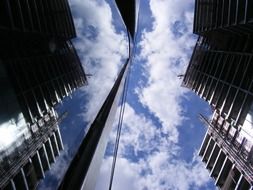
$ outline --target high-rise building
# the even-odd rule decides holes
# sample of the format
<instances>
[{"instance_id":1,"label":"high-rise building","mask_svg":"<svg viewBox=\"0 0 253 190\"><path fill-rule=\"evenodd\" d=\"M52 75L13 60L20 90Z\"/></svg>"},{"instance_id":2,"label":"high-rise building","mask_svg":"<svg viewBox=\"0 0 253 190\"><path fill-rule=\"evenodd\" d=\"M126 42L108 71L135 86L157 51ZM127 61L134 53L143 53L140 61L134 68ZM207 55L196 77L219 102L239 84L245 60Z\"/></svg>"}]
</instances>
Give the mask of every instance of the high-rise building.
<instances>
[{"instance_id":1,"label":"high-rise building","mask_svg":"<svg viewBox=\"0 0 253 190\"><path fill-rule=\"evenodd\" d=\"M15 152L10 154L6 156L1 157L1 166L0 170L1 180L1 189L35 189L38 183L38 180L45 178L45 172L50 169L50 165L55 162L56 157L59 156L61 150L63 150L63 145L60 132L58 126L57 119L51 124L52 120L38 132L34 134L30 137L21 141L21 139L15 139L16 141L12 145Z\"/></svg>"},{"instance_id":2,"label":"high-rise building","mask_svg":"<svg viewBox=\"0 0 253 190\"><path fill-rule=\"evenodd\" d=\"M67 0L48 0L44 1L24 0L18 0L14 1L2 0L0 3L0 40L1 44L0 53L0 82L1 86L0 101L0 189L35 189L38 180L44 177L44 172L50 168L50 164L54 162L56 157L63 148L61 137L58 126L58 122L64 118L66 113L58 118L54 108L65 97L72 93L72 91L86 83L86 77L75 49L70 40L76 36L74 25L69 6Z\"/></svg>"},{"instance_id":3,"label":"high-rise building","mask_svg":"<svg viewBox=\"0 0 253 190\"><path fill-rule=\"evenodd\" d=\"M130 69L133 57L134 51L135 38L137 29L138 19L139 4L139 0L115 0L115 4L118 9L125 27L129 42L128 46L128 57L125 62L120 71L116 80L112 88L98 112L94 120L89 127L88 131L81 143L64 176L58 189L62 190L73 189L94 189L96 184L97 179L104 154L109 137L115 117L116 112L118 105L125 101L126 95L126 91Z\"/></svg>"},{"instance_id":4,"label":"high-rise building","mask_svg":"<svg viewBox=\"0 0 253 190\"><path fill-rule=\"evenodd\" d=\"M194 33L201 35L211 31L230 31L231 33L238 34L238 33L243 34L249 34L252 32L253 12L252 13L253 2L249 0L243 1L239 0L231 1L209 0L211 1L203 0L196 0L195 3L194 20L194 24L193 29Z\"/></svg>"},{"instance_id":5,"label":"high-rise building","mask_svg":"<svg viewBox=\"0 0 253 190\"><path fill-rule=\"evenodd\" d=\"M212 1L196 0L195 5L194 28L194 33L200 35L195 47L188 67L184 77L182 85L192 90L198 95L209 103L213 110L213 116L210 120L201 115L201 118L205 123L208 128L199 152L203 162L206 163L206 167L210 172L210 176L214 179L217 186L222 189L252 189L253 181L253 122L252 118L253 114L253 108L252 104L253 96L253 47L252 43L253 31L253 27L252 23L253 19L253 9L252 2L248 1Z\"/></svg>"}]
</instances>

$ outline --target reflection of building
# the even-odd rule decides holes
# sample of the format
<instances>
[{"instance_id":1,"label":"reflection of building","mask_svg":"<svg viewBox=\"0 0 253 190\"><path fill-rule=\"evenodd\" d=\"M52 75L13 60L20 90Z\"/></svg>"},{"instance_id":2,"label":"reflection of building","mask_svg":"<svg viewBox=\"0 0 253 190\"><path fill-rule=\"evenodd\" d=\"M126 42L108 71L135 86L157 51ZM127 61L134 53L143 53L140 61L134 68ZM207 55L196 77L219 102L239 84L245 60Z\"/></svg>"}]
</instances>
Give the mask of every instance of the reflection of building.
<instances>
[{"instance_id":1,"label":"reflection of building","mask_svg":"<svg viewBox=\"0 0 253 190\"><path fill-rule=\"evenodd\" d=\"M61 137L57 124L62 117L58 118L54 110L54 106L60 102L65 97L72 93L72 91L86 83L86 78L79 59L70 39L76 36L72 18L67 0L25 1L21 0L13 1L4 0L0 2L0 39L1 43L0 60L0 83L2 88L0 94L0 189L5 187L15 189L32 189L37 185L37 181L43 177L46 170L50 168L50 164L54 162L55 158L63 148Z\"/></svg>"},{"instance_id":2,"label":"reflection of building","mask_svg":"<svg viewBox=\"0 0 253 190\"><path fill-rule=\"evenodd\" d=\"M3 158L1 165L1 170L0 172L2 185L3 184L7 186L3 189L35 189L37 185L38 180L44 178L46 170L50 169L50 164L55 162L55 158L59 155L61 150L63 150L63 146L60 133L58 128L57 123L50 123L45 127L38 133L31 138L27 139L23 142L22 146L15 148L15 153ZM9 167L11 163L11 169Z\"/></svg>"},{"instance_id":3,"label":"reflection of building","mask_svg":"<svg viewBox=\"0 0 253 190\"><path fill-rule=\"evenodd\" d=\"M247 1L231 1L226 4L219 1L212 1L208 2L201 0L197 0L195 6L194 31L199 37L190 62L183 80L183 85L193 90L198 95L209 103L214 111L211 121L202 116L201 117L208 127L206 135L201 146L199 154L204 162L211 175L215 180L216 185L222 189L249 189L253 183L253 109L252 105L253 93L253 48L252 44L253 38L253 27L252 23L253 19L253 7L252 2Z\"/></svg>"},{"instance_id":4,"label":"reflection of building","mask_svg":"<svg viewBox=\"0 0 253 190\"><path fill-rule=\"evenodd\" d=\"M115 1L127 30L127 34L129 39L129 52L128 58L125 63L122 67L114 84L112 88L100 109L93 122L89 127L89 129L86 135L80 145L77 152L72 160L62 181L58 189L64 190L73 189L94 189L101 164L112 127L118 105L124 101L126 95L125 92L129 75L129 71L133 56L134 41L135 39L138 16L139 0L115 0Z\"/></svg>"}]
</instances>

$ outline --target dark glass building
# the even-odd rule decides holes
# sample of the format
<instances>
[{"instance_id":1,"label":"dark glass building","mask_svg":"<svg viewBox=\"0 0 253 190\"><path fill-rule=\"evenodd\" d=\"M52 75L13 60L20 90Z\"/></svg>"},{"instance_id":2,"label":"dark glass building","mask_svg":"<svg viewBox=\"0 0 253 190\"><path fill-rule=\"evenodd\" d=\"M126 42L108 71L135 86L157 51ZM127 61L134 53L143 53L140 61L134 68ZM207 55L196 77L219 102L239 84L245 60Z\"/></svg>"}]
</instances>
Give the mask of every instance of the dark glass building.
<instances>
[{"instance_id":1,"label":"dark glass building","mask_svg":"<svg viewBox=\"0 0 253 190\"><path fill-rule=\"evenodd\" d=\"M135 43L135 38L137 30L138 19L139 5L139 0L115 0L115 4L118 9L125 27L129 42L128 53L128 57L122 67L114 84L95 118L88 127L88 131L81 143L70 164L63 179L62 180L58 188L62 190L75 189L95 189L96 182L98 177L103 157L105 153L106 147L113 124L118 106L122 104L126 97L126 91L130 69L134 53Z\"/></svg>"},{"instance_id":2,"label":"dark glass building","mask_svg":"<svg viewBox=\"0 0 253 190\"><path fill-rule=\"evenodd\" d=\"M184 77L182 85L192 90L198 95L210 104L213 110L213 116L211 120L207 119L201 115L201 118L205 123L208 128L207 132L200 149L199 154L210 172L210 176L213 177L217 186L222 189L248 189L252 188L253 180L253 122L252 118L253 110L252 102L253 96L253 45L252 41L253 33L252 16L253 10L252 2L248 1L212 1L196 0L195 6L194 27L194 33L200 35L193 52L191 59Z\"/></svg>"},{"instance_id":3,"label":"dark glass building","mask_svg":"<svg viewBox=\"0 0 253 190\"><path fill-rule=\"evenodd\" d=\"M207 32L212 31L228 31L235 34L250 34L253 28L252 24L253 22L253 11L252 13L253 2L250 0L236 0L232 1L232 0L227 1L215 0L196 0L195 3L194 20L194 24L193 29L194 33L201 35Z\"/></svg>"},{"instance_id":4,"label":"dark glass building","mask_svg":"<svg viewBox=\"0 0 253 190\"><path fill-rule=\"evenodd\" d=\"M0 3L0 40L1 44L0 53L0 82L1 86L0 101L0 189L32 189L36 188L38 180L44 177L44 172L50 168L50 164L55 161L55 157L59 155L59 151L63 149L63 145L58 126L58 122L64 118L67 113L58 117L54 109L54 107L73 91L86 83L86 77L75 49L70 40L76 36L74 25L69 6L67 0L49 0L45 1L23 0L7 1L9 0L2 0Z\"/></svg>"}]
</instances>

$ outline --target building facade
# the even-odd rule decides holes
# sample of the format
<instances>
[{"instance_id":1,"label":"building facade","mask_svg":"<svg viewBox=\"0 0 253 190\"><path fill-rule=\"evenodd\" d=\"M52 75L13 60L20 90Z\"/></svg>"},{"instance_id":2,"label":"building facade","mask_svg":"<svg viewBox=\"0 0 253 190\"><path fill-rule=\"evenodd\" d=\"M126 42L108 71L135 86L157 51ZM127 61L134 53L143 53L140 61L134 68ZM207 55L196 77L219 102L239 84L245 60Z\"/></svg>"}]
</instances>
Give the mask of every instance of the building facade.
<instances>
[{"instance_id":1,"label":"building facade","mask_svg":"<svg viewBox=\"0 0 253 190\"><path fill-rule=\"evenodd\" d=\"M195 3L194 20L194 24L193 29L194 33L201 35L207 32L212 31L219 31L219 30L231 32L235 34L241 33L242 34L250 34L252 30L253 16L252 8L253 6L253 2L249 0L244 1L238 0L231 1L209 0L196 0Z\"/></svg>"},{"instance_id":2,"label":"building facade","mask_svg":"<svg viewBox=\"0 0 253 190\"><path fill-rule=\"evenodd\" d=\"M15 152L7 156L2 158L1 163L0 173L1 177L1 185L2 189L36 189L39 180L45 178L45 172L50 169L50 165L56 161L56 157L59 156L61 150L63 150L63 145L59 128L56 120L55 123L50 123L45 127L40 132L33 136L27 139L19 146L15 147Z\"/></svg>"},{"instance_id":3,"label":"building facade","mask_svg":"<svg viewBox=\"0 0 253 190\"><path fill-rule=\"evenodd\" d=\"M50 165L60 153L63 148L63 145L58 124L67 114L58 117L55 111L55 106L68 96L76 89L86 84L87 82L84 71L76 51L71 41L76 35L73 20L67 0L45 0L47 1L22 0L12 1L4 0L0 2L0 40L1 44L0 53L0 83L2 88L0 94L0 184L0 189L35 189L39 180L44 177L45 170L50 169Z\"/></svg>"},{"instance_id":4,"label":"building facade","mask_svg":"<svg viewBox=\"0 0 253 190\"><path fill-rule=\"evenodd\" d=\"M253 47L252 42L253 32L252 17L253 9L252 2L248 1L212 1L196 0L195 5L194 28L194 33L199 35L197 42L192 55L191 59L184 77L182 85L192 90L199 96L209 103L213 111L213 115L210 121L203 116L200 117L208 128L199 152L200 155L207 168L210 172L210 176L215 179L215 184L222 189L248 189L252 188L253 180L253 159L252 155L253 151L253 122L252 118L253 110L252 102L253 98Z\"/></svg>"},{"instance_id":5,"label":"building facade","mask_svg":"<svg viewBox=\"0 0 253 190\"><path fill-rule=\"evenodd\" d=\"M123 22L126 29L126 33L128 37L128 55L110 91L98 112L95 118L91 123L89 127L88 131L86 135L83 139L68 168L58 188L59 190L78 189L89 190L95 189L97 179L105 152L110 133L112 129L116 114L117 109L119 105L122 105L126 97L126 88L134 52L136 31L137 31L138 18L139 6L140 0L115 0L115 5L118 8L121 21Z\"/></svg>"}]
</instances>

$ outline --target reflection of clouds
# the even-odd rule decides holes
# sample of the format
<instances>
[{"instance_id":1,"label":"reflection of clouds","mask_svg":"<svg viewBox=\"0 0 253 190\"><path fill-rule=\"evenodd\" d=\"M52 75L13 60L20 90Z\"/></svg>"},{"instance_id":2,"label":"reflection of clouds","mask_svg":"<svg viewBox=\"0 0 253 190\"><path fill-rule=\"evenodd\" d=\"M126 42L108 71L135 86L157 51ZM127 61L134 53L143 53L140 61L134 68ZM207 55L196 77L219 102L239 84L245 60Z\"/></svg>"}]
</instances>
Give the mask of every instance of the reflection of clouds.
<instances>
[{"instance_id":1,"label":"reflection of clouds","mask_svg":"<svg viewBox=\"0 0 253 190\"><path fill-rule=\"evenodd\" d=\"M61 155L57 158L57 162L55 163L54 164L51 169L50 172L55 178L59 180L63 177L66 170L67 166L68 165L70 161L69 150L68 146L65 146L64 149L64 151L59 154Z\"/></svg>"},{"instance_id":2,"label":"reflection of clouds","mask_svg":"<svg viewBox=\"0 0 253 190\"><path fill-rule=\"evenodd\" d=\"M122 33L117 33L116 29L113 25L112 11L109 5L106 1L72 0L71 3L75 17L75 21L78 39L74 42L77 49L86 72L93 75L88 80L89 85L83 89L87 96L86 99L87 101L85 105L81 105L85 111L83 115L86 121L91 121L94 117L101 106L108 93L111 88L116 77L123 58L127 57L127 45L126 36Z\"/></svg>"},{"instance_id":3,"label":"reflection of clouds","mask_svg":"<svg viewBox=\"0 0 253 190\"><path fill-rule=\"evenodd\" d=\"M253 144L253 104L252 104L247 115L242 127L241 134L244 137Z\"/></svg>"},{"instance_id":4,"label":"reflection of clouds","mask_svg":"<svg viewBox=\"0 0 253 190\"><path fill-rule=\"evenodd\" d=\"M40 189L45 189L49 187L55 187L64 174L66 166L73 156L73 150L76 150L77 146L80 142L87 128L87 123L91 123L110 90L115 80L121 64L127 55L127 43L125 33L117 33L113 23L110 5L106 1L94 0L70 0L71 8L73 13L75 26L77 33L77 39L74 40L74 44L76 48L86 73L93 75L88 78L88 86L78 89L76 93L73 94L73 100L64 100L63 106L59 108L59 112L67 111L70 113L60 126L65 149L57 159L55 165L54 163L44 182L40 185Z\"/></svg>"},{"instance_id":5,"label":"reflection of clouds","mask_svg":"<svg viewBox=\"0 0 253 190\"><path fill-rule=\"evenodd\" d=\"M161 136L159 135L161 131L155 126L151 120L145 117L145 115L138 115L135 111L130 105L126 103L124 117L124 125L122 128L122 135L120 139L119 150L119 154L126 156L129 154L129 148L134 150L134 153L137 158L140 152L145 152L145 154L149 154L154 148L155 147L159 148L160 140L163 140L158 138ZM115 138L115 132L112 132L110 138L110 142L111 140L112 144Z\"/></svg>"},{"instance_id":6,"label":"reflection of clouds","mask_svg":"<svg viewBox=\"0 0 253 190\"><path fill-rule=\"evenodd\" d=\"M138 188L138 184L135 183L138 182L140 168L138 164L129 162L130 161L125 158L118 158L117 161L117 168L121 168L120 169L116 169L115 174L114 181L112 189L118 190L129 190L142 189L140 185ZM104 158L100 172L100 177L98 182L96 186L96 190L108 189L110 180L109 177L112 162L112 157L109 157L105 159Z\"/></svg>"},{"instance_id":7,"label":"reflection of clouds","mask_svg":"<svg viewBox=\"0 0 253 190\"><path fill-rule=\"evenodd\" d=\"M17 146L21 145L24 140L30 136L30 133L27 126L22 113L17 114L17 118L10 118L9 120L5 121L0 124L0 151L7 149L8 149L8 152L10 152ZM15 141L17 145L10 147Z\"/></svg>"},{"instance_id":8,"label":"reflection of clouds","mask_svg":"<svg viewBox=\"0 0 253 190\"><path fill-rule=\"evenodd\" d=\"M122 189L120 190L130 189L134 190L141 189L151 190L172 189L188 190L191 187L197 189L205 188L205 184L209 181L208 172L203 167L203 165L195 153L191 161L187 162L184 160L179 158L180 148L177 144L171 143L170 139L163 135L161 130L158 130L151 120L144 115L138 114L134 111L132 107L127 104L126 107L124 121L119 149L119 153L115 171L113 189ZM96 188L97 190L104 189L109 185L109 177L112 161L111 155L104 159L100 173L100 177ZM133 151L129 153L129 145L132 146ZM114 133L111 138L111 142L115 140Z\"/></svg>"},{"instance_id":9,"label":"reflection of clouds","mask_svg":"<svg viewBox=\"0 0 253 190\"><path fill-rule=\"evenodd\" d=\"M185 119L185 111L181 104L183 99L186 94L186 90L180 87L181 82L177 77L178 74L183 74L188 63L189 59L195 40L191 33L192 29L193 10L192 12L193 3L192 1L179 2L175 0L150 0L149 3L152 15L152 27L143 30L139 46L141 54L137 56L144 62L141 73L144 73L147 81L135 82L140 85L135 91L142 106L150 112L149 114L141 114L135 110L127 103L126 107L124 121L119 149L118 161L116 167L113 189L118 189L138 189L146 190L177 189L181 190L194 189L205 189L209 180L208 173L201 162L195 155L191 160L187 161L180 155L181 148L178 144L179 140L179 128ZM97 190L104 189L104 185L108 183L108 173L110 172L111 158L110 153L104 160L101 171L101 178L97 185ZM151 114L159 121L158 125L147 116ZM114 143L115 138L112 134L110 145ZM184 146L187 146L184 140Z\"/></svg>"},{"instance_id":10,"label":"reflection of clouds","mask_svg":"<svg viewBox=\"0 0 253 190\"><path fill-rule=\"evenodd\" d=\"M56 189L64 175L71 160L71 155L69 155L69 147L65 145L63 151L60 151L60 155L56 158L56 162L51 165L51 169L46 173L46 177L39 186L38 189L44 190L51 189Z\"/></svg>"}]
</instances>

